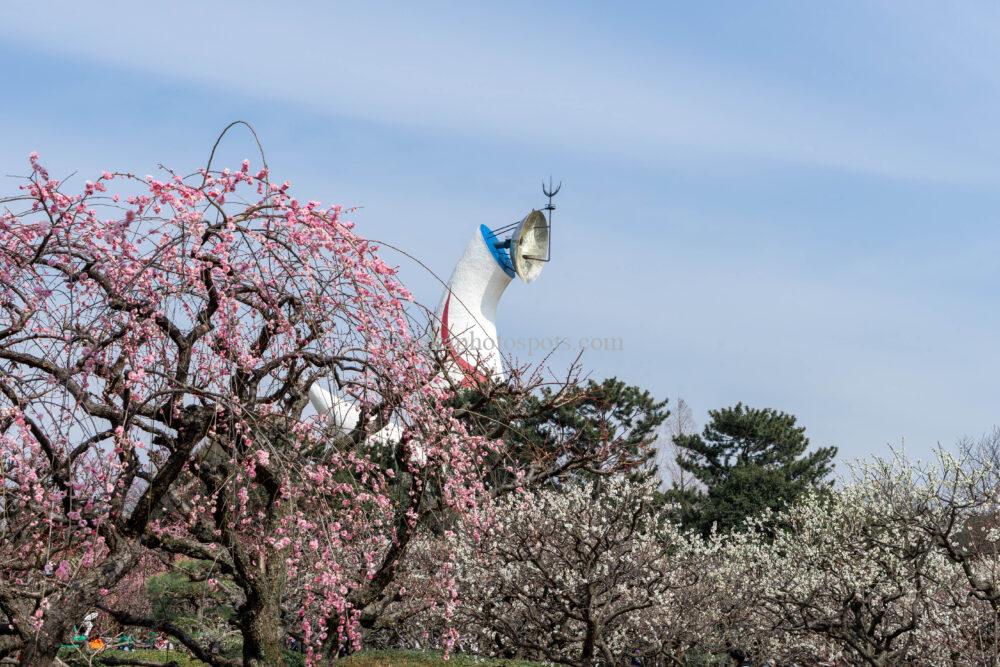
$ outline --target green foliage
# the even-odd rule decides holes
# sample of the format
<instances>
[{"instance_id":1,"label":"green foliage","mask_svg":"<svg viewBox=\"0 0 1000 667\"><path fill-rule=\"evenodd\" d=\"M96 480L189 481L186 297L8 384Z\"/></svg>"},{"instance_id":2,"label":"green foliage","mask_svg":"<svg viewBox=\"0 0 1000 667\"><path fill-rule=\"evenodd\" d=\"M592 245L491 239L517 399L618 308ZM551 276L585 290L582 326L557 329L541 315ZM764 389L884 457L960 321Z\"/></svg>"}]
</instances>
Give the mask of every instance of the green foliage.
<instances>
[{"instance_id":1,"label":"green foliage","mask_svg":"<svg viewBox=\"0 0 1000 667\"><path fill-rule=\"evenodd\" d=\"M746 518L758 515L767 509L778 510L793 502L808 490L829 487L836 447L820 448L808 453L809 442L804 427L797 426L795 416L771 409L753 409L740 403L733 407L710 411L710 421L701 434L682 435L674 438L678 465L696 479L704 488L672 493L681 506L681 517L685 524L707 534L714 524L720 532L738 528Z\"/></svg>"},{"instance_id":2,"label":"green foliage","mask_svg":"<svg viewBox=\"0 0 1000 667\"><path fill-rule=\"evenodd\" d=\"M528 485L554 484L572 479L583 479L595 473L636 473L651 474L656 470L650 465L657 429L669 415L665 401L658 401L647 391L613 377L600 382L591 381L555 390L545 387L529 396L508 397L501 394L485 395L474 390L465 391L455 399L461 417L473 426L472 431L505 439L504 465L496 467L490 482L494 489L504 490L512 487L512 476L506 466L526 471Z\"/></svg>"},{"instance_id":3,"label":"green foliage","mask_svg":"<svg viewBox=\"0 0 1000 667\"><path fill-rule=\"evenodd\" d=\"M197 560L184 560L174 563L172 570L148 578L145 583L155 619L171 621L200 640L208 642L216 639L227 653L233 648L233 642L238 641L231 624L236 612L231 600L238 594L232 581L216 572L211 563Z\"/></svg>"}]
</instances>

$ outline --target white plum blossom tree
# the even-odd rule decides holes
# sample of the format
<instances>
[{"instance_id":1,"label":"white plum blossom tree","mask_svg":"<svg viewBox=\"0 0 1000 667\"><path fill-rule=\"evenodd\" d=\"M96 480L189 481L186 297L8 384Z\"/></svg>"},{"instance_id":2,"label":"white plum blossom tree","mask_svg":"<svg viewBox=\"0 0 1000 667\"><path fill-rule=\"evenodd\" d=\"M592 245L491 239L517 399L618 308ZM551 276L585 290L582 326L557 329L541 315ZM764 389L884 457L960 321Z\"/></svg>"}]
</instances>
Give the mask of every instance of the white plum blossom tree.
<instances>
[{"instance_id":1,"label":"white plum blossom tree","mask_svg":"<svg viewBox=\"0 0 1000 667\"><path fill-rule=\"evenodd\" d=\"M653 510L655 484L614 479L528 493L500 500L495 523L478 543L465 539L458 577L461 596L467 599L457 613L459 625L476 637L479 649L495 654L531 657L564 664L616 664L632 654L644 655L658 652L672 620L668 611L698 579L693 569L701 556L698 546Z\"/></svg>"}]
</instances>

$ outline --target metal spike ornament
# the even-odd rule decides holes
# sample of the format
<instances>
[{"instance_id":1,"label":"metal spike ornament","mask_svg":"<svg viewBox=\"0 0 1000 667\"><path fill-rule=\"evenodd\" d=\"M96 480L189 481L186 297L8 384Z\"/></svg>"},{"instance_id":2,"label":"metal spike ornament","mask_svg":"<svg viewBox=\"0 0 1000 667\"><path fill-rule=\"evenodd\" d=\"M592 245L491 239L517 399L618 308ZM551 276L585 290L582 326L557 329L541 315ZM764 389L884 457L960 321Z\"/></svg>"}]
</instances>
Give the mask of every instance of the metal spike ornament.
<instances>
[{"instance_id":1,"label":"metal spike ornament","mask_svg":"<svg viewBox=\"0 0 1000 667\"><path fill-rule=\"evenodd\" d=\"M446 370L450 378L470 385L490 377L497 379L503 376L502 356L495 323L497 306L504 291L516 275L528 284L534 281L551 257L551 215L555 208L552 199L562 186L554 186L550 184L541 188L549 203L543 209L549 217L534 209L517 222L495 229L482 225L470 241L452 274L437 312L439 324L438 341L452 362Z\"/></svg>"}]
</instances>

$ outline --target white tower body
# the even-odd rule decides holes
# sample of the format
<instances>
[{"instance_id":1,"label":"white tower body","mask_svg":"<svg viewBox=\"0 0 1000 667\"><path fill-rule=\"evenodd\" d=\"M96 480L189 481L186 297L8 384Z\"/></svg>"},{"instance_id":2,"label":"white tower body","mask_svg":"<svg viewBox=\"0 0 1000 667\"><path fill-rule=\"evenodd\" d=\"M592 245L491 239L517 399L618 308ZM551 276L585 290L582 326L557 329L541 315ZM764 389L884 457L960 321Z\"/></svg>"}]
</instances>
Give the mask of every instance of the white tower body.
<instances>
[{"instance_id":1,"label":"white tower body","mask_svg":"<svg viewBox=\"0 0 1000 667\"><path fill-rule=\"evenodd\" d=\"M436 330L435 341L448 356L449 362L446 371L453 381L470 382L490 376L499 380L503 375L502 355L496 329L496 312L499 301L515 274L508 252L497 248L492 233L484 224L473 236L453 271L436 312Z\"/></svg>"},{"instance_id":2,"label":"white tower body","mask_svg":"<svg viewBox=\"0 0 1000 667\"><path fill-rule=\"evenodd\" d=\"M486 225L481 225L471 239L453 271L436 312L433 345L445 353L446 360L444 372L453 383L471 385L481 381L503 379L504 372L495 319L499 300L515 275L531 283L539 274L548 253L548 225L539 211L533 211L514 228L511 239L501 242ZM333 393L316 383L309 390L310 401L319 414L328 416L330 423L345 435L353 432L362 414L353 400ZM383 428L365 440L371 445L395 444L402 440L403 430L398 421L393 420ZM425 458L418 442L413 444L412 456L418 461Z\"/></svg>"},{"instance_id":3,"label":"white tower body","mask_svg":"<svg viewBox=\"0 0 1000 667\"><path fill-rule=\"evenodd\" d=\"M334 394L316 383L309 389L309 397L311 403L318 413L327 415L330 424L346 435L352 432L357 425L362 413L354 401ZM385 427L370 436L366 441L371 444L380 445L398 442L402 436L402 428L396 421L390 421Z\"/></svg>"}]
</instances>

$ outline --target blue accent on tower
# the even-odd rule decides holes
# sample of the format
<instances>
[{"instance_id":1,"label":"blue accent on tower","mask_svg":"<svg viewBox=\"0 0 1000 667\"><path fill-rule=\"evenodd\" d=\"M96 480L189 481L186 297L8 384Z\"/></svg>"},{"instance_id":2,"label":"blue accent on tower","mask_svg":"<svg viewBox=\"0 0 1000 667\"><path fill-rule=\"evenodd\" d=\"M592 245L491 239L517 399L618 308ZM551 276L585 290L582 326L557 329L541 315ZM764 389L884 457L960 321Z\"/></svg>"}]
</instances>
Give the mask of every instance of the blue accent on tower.
<instances>
[{"instance_id":1,"label":"blue accent on tower","mask_svg":"<svg viewBox=\"0 0 1000 667\"><path fill-rule=\"evenodd\" d=\"M514 278L516 274L515 273L510 255L509 250L500 246L501 242L497 238L490 228L483 224L480 228L483 239L487 247L498 263L509 277Z\"/></svg>"}]
</instances>

